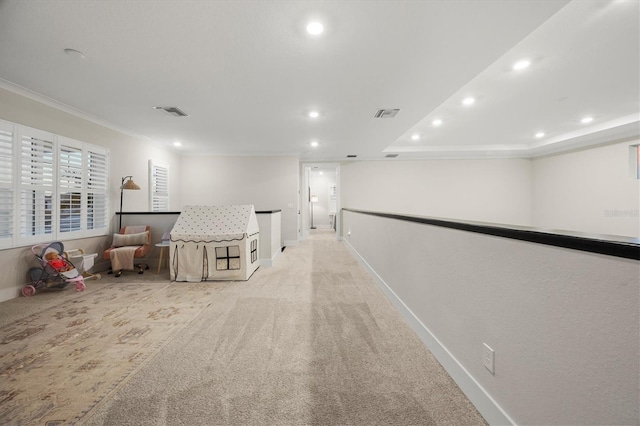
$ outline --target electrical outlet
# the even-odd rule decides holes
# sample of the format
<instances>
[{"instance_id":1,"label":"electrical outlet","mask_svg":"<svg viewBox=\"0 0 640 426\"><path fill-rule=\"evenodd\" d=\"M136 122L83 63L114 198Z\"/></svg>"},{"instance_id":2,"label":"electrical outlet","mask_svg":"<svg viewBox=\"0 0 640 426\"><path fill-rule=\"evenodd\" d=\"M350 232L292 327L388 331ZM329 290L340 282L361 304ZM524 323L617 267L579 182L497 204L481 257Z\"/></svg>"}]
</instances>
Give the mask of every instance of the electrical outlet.
<instances>
[{"instance_id":1,"label":"electrical outlet","mask_svg":"<svg viewBox=\"0 0 640 426\"><path fill-rule=\"evenodd\" d=\"M495 354L494 350L485 343L483 343L483 363L486 368L493 374L495 374L494 372L495 362L494 358Z\"/></svg>"}]
</instances>

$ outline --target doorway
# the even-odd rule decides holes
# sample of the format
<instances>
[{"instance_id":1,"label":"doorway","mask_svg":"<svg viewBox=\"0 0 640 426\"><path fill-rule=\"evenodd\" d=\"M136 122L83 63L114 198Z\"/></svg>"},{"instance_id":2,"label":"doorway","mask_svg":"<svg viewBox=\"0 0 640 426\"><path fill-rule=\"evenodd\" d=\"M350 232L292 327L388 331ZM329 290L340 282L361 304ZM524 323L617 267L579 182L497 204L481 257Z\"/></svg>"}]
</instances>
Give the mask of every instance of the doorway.
<instances>
[{"instance_id":1,"label":"doorway","mask_svg":"<svg viewBox=\"0 0 640 426\"><path fill-rule=\"evenodd\" d=\"M305 239L311 230L316 229L330 230L338 236L339 226L340 199L339 194L340 169L338 163L304 163L302 169L302 179L303 183L300 200L300 210L302 214L301 239Z\"/></svg>"}]
</instances>

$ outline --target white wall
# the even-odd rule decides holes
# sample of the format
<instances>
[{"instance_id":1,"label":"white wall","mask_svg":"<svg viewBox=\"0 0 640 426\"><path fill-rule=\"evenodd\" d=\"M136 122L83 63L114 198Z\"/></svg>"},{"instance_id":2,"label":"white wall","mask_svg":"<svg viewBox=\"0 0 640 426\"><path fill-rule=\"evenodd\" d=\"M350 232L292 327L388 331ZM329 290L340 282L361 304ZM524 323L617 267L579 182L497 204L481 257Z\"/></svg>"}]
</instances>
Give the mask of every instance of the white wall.
<instances>
[{"instance_id":1,"label":"white wall","mask_svg":"<svg viewBox=\"0 0 640 426\"><path fill-rule=\"evenodd\" d=\"M417 160L413 161L366 161L343 164L341 173L341 204L343 208L350 208L386 212L521 225L531 225L531 187L532 183L531 164L530 160Z\"/></svg>"},{"instance_id":2,"label":"white wall","mask_svg":"<svg viewBox=\"0 0 640 426\"><path fill-rule=\"evenodd\" d=\"M171 177L170 190L170 209L177 209L181 206L180 193L181 164L179 153L153 144L146 140L128 135L95 123L5 89L0 88L0 118L5 120L107 148L110 150L110 210L115 213L119 208L121 177L133 175L135 182L141 186L141 191L124 191L124 211L149 211L148 159L153 159L169 165ZM27 269L32 266L38 266L28 248L0 250L0 267L4 271L0 284L0 301L17 296L19 290L26 282ZM101 252L108 247L109 237L63 241L65 248L83 248L88 252ZM112 233L117 226L117 218L115 214L112 217Z\"/></svg>"},{"instance_id":3,"label":"white wall","mask_svg":"<svg viewBox=\"0 0 640 426\"><path fill-rule=\"evenodd\" d=\"M343 211L346 242L368 266L385 291L443 365L492 425L513 421L517 424L639 424L640 306L640 262L601 255ZM495 376L486 370L482 362L483 346L485 342L495 350Z\"/></svg>"},{"instance_id":4,"label":"white wall","mask_svg":"<svg viewBox=\"0 0 640 426\"><path fill-rule=\"evenodd\" d=\"M298 240L297 202L298 198L298 159L294 157L269 157L185 156L182 160L182 205L214 205L237 204L253 204L256 210L282 210L282 238L285 245L295 244Z\"/></svg>"},{"instance_id":5,"label":"white wall","mask_svg":"<svg viewBox=\"0 0 640 426\"><path fill-rule=\"evenodd\" d=\"M536 226L546 228L635 237L640 237L640 221L638 211L640 207L640 181L633 176L629 169L629 147L640 142L637 140L541 158L533 160L533 222Z\"/></svg>"},{"instance_id":6,"label":"white wall","mask_svg":"<svg viewBox=\"0 0 640 426\"><path fill-rule=\"evenodd\" d=\"M4 89L0 89L0 118L9 121L107 148L110 150L110 165L111 211L116 212L119 208L121 177L133 175L134 181L141 187L141 191L125 191L124 211L149 211L148 159L153 159L169 165L171 178L170 187L170 209L176 209L181 206L180 195L180 187L181 165L179 152L156 145L145 139L134 137L100 125Z\"/></svg>"}]
</instances>

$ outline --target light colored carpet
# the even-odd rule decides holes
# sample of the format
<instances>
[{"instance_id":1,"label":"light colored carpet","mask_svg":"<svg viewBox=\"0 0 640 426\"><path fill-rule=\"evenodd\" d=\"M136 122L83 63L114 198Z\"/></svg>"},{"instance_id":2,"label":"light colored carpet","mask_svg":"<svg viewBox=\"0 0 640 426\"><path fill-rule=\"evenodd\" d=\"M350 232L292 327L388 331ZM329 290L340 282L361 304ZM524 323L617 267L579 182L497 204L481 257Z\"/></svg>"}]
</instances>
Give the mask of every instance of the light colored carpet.
<instances>
[{"instance_id":1,"label":"light colored carpet","mask_svg":"<svg viewBox=\"0 0 640 426\"><path fill-rule=\"evenodd\" d=\"M104 283L102 289L80 293L70 292L55 294L62 300L43 310L47 319L64 316L79 306L92 324L60 347L50 347L50 352L65 353L53 363L50 357L31 363L30 371L41 370L29 378L29 386L24 386L24 377L14 376L10 386L6 387L6 344L0 345L0 423L15 423L22 409L31 413L23 423L55 425L70 422L92 425L424 425L436 424L467 425L487 424L343 245L336 241L333 232L317 230L308 240L283 252L273 268L259 268L248 282L200 283ZM10 390L21 385L20 389L37 386L39 397L46 397L38 410ZM20 333L14 322L0 315L1 339ZM72 318L51 323L52 335L65 333ZM67 385L55 387L49 374L57 369ZM118 316L101 306L112 302L128 308L116 310ZM113 321L128 321L129 332L113 327ZM118 346L139 348L131 354L111 350ZM20 303L37 302L38 298L20 299ZM102 366L119 369L123 371L108 373ZM19 341L36 340L38 333Z\"/></svg>"}]
</instances>

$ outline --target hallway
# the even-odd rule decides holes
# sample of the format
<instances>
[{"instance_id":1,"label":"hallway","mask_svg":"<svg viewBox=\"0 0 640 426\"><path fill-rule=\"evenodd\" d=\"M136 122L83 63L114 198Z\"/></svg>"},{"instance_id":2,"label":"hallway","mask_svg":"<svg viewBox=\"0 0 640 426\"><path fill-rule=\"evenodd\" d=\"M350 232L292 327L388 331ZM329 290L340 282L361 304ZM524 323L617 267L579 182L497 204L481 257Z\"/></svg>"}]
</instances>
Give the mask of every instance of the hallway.
<instances>
[{"instance_id":1,"label":"hallway","mask_svg":"<svg viewBox=\"0 0 640 426\"><path fill-rule=\"evenodd\" d=\"M331 230L313 230L309 238L298 246L288 247L273 267L259 269L249 281L210 285L224 287L205 311L110 400L94 418L93 424L132 424L142 420L139 407L145 407L144 418L154 424L173 424L180 422L192 424L351 425L394 424L484 424L483 419L392 306Z\"/></svg>"}]
</instances>

